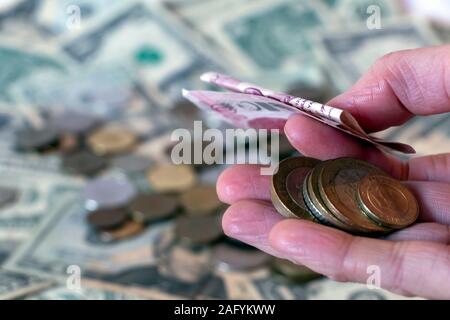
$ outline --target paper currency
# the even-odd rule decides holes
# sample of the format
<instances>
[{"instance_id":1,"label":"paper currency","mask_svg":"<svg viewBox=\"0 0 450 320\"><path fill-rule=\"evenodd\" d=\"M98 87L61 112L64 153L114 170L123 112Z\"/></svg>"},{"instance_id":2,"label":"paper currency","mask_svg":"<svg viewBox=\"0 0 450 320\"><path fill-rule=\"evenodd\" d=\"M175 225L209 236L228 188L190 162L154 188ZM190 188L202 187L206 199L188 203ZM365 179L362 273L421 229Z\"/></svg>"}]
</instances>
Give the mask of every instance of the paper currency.
<instances>
[{"instance_id":1,"label":"paper currency","mask_svg":"<svg viewBox=\"0 0 450 320\"><path fill-rule=\"evenodd\" d=\"M398 19L394 21L385 21L382 28L370 30L366 28L360 29L343 33L339 32L328 33L323 36L317 49L317 54L322 57L322 61L327 61L329 68L329 74L339 92L346 90L360 78L377 59L388 53L399 50L410 49L438 44L439 40L426 23L409 19L400 20Z\"/></svg>"},{"instance_id":2,"label":"paper currency","mask_svg":"<svg viewBox=\"0 0 450 320\"><path fill-rule=\"evenodd\" d=\"M414 149L407 145L399 143L385 141L369 136L361 127L356 120L349 112L330 106L270 90L223 75L215 73L205 73L200 77L204 81L241 94L219 93L204 91L183 91L183 95L201 108L213 110L219 113L224 119L237 126L251 127L273 129L273 128L282 129L286 120L294 113L301 113L344 132L383 148L408 153L414 153Z\"/></svg>"},{"instance_id":3,"label":"paper currency","mask_svg":"<svg viewBox=\"0 0 450 320\"><path fill-rule=\"evenodd\" d=\"M12 299L21 297L47 288L52 285L52 281L34 276L22 273L15 272L3 270L0 269L0 300Z\"/></svg>"}]
</instances>

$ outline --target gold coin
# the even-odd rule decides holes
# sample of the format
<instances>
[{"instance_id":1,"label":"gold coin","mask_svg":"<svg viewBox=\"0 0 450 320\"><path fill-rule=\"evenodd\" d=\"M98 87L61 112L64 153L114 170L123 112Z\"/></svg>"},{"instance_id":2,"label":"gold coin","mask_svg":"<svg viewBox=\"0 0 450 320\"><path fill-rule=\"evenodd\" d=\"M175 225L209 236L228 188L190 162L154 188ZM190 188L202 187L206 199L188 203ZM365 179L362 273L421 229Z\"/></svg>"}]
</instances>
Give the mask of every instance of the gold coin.
<instances>
[{"instance_id":1,"label":"gold coin","mask_svg":"<svg viewBox=\"0 0 450 320\"><path fill-rule=\"evenodd\" d=\"M90 147L96 154L101 155L105 155L118 154L126 152L133 148L137 141L137 136L130 130L125 127L116 124L112 124L99 128L88 137L88 143Z\"/></svg>"},{"instance_id":2,"label":"gold coin","mask_svg":"<svg viewBox=\"0 0 450 320\"><path fill-rule=\"evenodd\" d=\"M188 213L193 214L206 214L214 212L222 205L217 195L215 186L207 185L199 185L184 192L180 197L181 204L185 208Z\"/></svg>"},{"instance_id":3,"label":"gold coin","mask_svg":"<svg viewBox=\"0 0 450 320\"><path fill-rule=\"evenodd\" d=\"M374 175L365 177L360 183L358 189L358 200L361 208L368 217L385 226L395 229L399 229L407 226L411 224L417 219L419 211L417 200L410 190L400 182L392 178L385 176Z\"/></svg>"},{"instance_id":4,"label":"gold coin","mask_svg":"<svg viewBox=\"0 0 450 320\"><path fill-rule=\"evenodd\" d=\"M182 192L187 190L196 184L197 179L195 174L191 166L187 165L161 164L150 168L147 173L147 177L149 182L154 190L158 192Z\"/></svg>"},{"instance_id":5,"label":"gold coin","mask_svg":"<svg viewBox=\"0 0 450 320\"><path fill-rule=\"evenodd\" d=\"M331 226L347 231L354 232L355 230L350 226L344 223L337 218L333 214L327 207L321 198L318 186L319 175L322 167L326 165L330 161L325 161L320 164L313 169L309 174L307 178L304 183L303 189L303 193L304 199L311 213L317 220L323 224Z\"/></svg>"},{"instance_id":6,"label":"gold coin","mask_svg":"<svg viewBox=\"0 0 450 320\"><path fill-rule=\"evenodd\" d=\"M122 226L120 228L109 231L106 231L102 233L102 237L106 239L117 240L121 240L129 238L137 235L141 233L144 229L143 225L140 223L130 220L129 220Z\"/></svg>"},{"instance_id":7,"label":"gold coin","mask_svg":"<svg viewBox=\"0 0 450 320\"><path fill-rule=\"evenodd\" d=\"M320 163L320 160L306 157L295 157L291 158L287 158L279 163L278 170L276 174L272 176L271 185L271 197L273 205L280 214L288 218L300 218L309 220L313 220L305 203L302 194L303 184L306 177L313 167Z\"/></svg>"},{"instance_id":8,"label":"gold coin","mask_svg":"<svg viewBox=\"0 0 450 320\"><path fill-rule=\"evenodd\" d=\"M349 158L340 158L328 162L321 168L319 176L318 184L320 195L326 206L333 214L336 217L358 233L383 233L389 231L389 229L379 225L372 220L367 218L361 211L358 204L357 196L358 182L368 175L386 175L383 171L366 162L357 159Z\"/></svg>"}]
</instances>

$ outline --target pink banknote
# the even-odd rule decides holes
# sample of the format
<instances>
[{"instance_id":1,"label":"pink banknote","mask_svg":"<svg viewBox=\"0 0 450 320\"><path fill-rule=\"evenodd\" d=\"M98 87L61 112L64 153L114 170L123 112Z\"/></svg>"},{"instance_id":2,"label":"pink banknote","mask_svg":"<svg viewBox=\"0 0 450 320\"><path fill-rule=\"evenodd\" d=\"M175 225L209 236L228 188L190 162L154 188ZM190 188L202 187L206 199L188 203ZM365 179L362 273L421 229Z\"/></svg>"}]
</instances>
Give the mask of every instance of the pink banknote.
<instances>
[{"instance_id":1,"label":"pink banknote","mask_svg":"<svg viewBox=\"0 0 450 320\"><path fill-rule=\"evenodd\" d=\"M228 76L212 72L201 75L202 80L234 92L194 91L183 90L183 95L200 108L216 112L222 119L238 127L245 127L271 129L283 129L286 120L294 113L302 113L316 120L389 151L397 151L405 153L415 153L414 149L410 146L402 143L386 141L369 135L362 128L354 117L347 111L320 103L263 88Z\"/></svg>"}]
</instances>

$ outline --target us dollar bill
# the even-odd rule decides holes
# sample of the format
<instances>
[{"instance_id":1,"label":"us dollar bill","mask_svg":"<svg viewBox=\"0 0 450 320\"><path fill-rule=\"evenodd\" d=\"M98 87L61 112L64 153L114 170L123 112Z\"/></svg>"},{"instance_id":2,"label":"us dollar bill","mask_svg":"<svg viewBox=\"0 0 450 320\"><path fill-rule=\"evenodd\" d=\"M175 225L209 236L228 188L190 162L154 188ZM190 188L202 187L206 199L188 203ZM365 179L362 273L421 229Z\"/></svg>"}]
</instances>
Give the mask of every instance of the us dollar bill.
<instances>
[{"instance_id":1,"label":"us dollar bill","mask_svg":"<svg viewBox=\"0 0 450 320\"><path fill-rule=\"evenodd\" d=\"M52 282L47 279L43 279L36 276L26 274L22 273L9 271L0 269L0 300L14 299L22 297L26 295L34 293L47 288L51 286Z\"/></svg>"},{"instance_id":2,"label":"us dollar bill","mask_svg":"<svg viewBox=\"0 0 450 320\"><path fill-rule=\"evenodd\" d=\"M48 215L59 211L71 197L79 193L81 185L80 181L57 174L35 170L1 165L0 172L2 179L0 182L0 187L15 192L15 199L0 209L0 264L6 260L20 245L29 239L40 222Z\"/></svg>"},{"instance_id":3,"label":"us dollar bill","mask_svg":"<svg viewBox=\"0 0 450 320\"><path fill-rule=\"evenodd\" d=\"M74 265L81 269L81 286L107 288L114 291L134 292L142 296L149 297L190 297L194 295L209 277L208 253L191 251L179 246L173 246L173 223L169 221L154 225L135 237L126 241L112 242L90 229L86 221L86 212L79 197L74 196L69 202L65 201L60 207L49 214L31 238L6 262L5 267L9 270L14 270L26 272L65 283L70 275L67 268Z\"/></svg>"},{"instance_id":4,"label":"us dollar bill","mask_svg":"<svg viewBox=\"0 0 450 320\"><path fill-rule=\"evenodd\" d=\"M161 94L161 98L168 97L174 100L180 99L181 87L199 84L198 76L212 66L223 69L210 55L204 53L205 49L201 51L184 34L181 26L177 27L176 21L169 21L157 5L131 1L122 6L105 18L97 21L86 27L82 34L62 40L62 51L76 63L80 65L121 65L135 73L139 74L139 78L147 85L154 87Z\"/></svg>"},{"instance_id":5,"label":"us dollar bill","mask_svg":"<svg viewBox=\"0 0 450 320\"><path fill-rule=\"evenodd\" d=\"M232 66L238 71L243 73L246 79L259 78L265 86L270 86L280 90L292 90L297 87L306 86L322 86L326 81L320 66L314 56L312 49L313 44L310 35L319 30L327 27L326 19L311 3L304 1L265 1L239 3L239 10L223 10L212 18L207 19L201 23L201 32L215 44L216 49L226 53L233 61Z\"/></svg>"},{"instance_id":6,"label":"us dollar bill","mask_svg":"<svg viewBox=\"0 0 450 320\"><path fill-rule=\"evenodd\" d=\"M322 61L329 66L328 72L338 92L346 90L362 76L377 59L385 54L395 51L428 46L439 43L439 41L434 33L427 24L422 21L408 19L398 20L390 22L384 22L381 29L373 29L361 28L351 31L343 32L325 33L318 44L317 55L322 57Z\"/></svg>"}]
</instances>

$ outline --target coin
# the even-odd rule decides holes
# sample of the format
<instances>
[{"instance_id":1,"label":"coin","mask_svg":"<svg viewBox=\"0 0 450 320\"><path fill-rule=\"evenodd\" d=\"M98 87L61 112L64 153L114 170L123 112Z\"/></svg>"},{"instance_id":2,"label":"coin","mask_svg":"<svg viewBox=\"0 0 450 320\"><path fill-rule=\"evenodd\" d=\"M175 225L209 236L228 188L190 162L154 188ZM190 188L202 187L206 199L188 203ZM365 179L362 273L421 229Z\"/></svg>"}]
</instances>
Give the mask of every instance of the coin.
<instances>
[{"instance_id":1,"label":"coin","mask_svg":"<svg viewBox=\"0 0 450 320\"><path fill-rule=\"evenodd\" d=\"M185 165L161 164L150 168L147 173L147 177L151 186L158 192L182 192L192 187L196 182L196 176L191 166Z\"/></svg>"},{"instance_id":2,"label":"coin","mask_svg":"<svg viewBox=\"0 0 450 320\"><path fill-rule=\"evenodd\" d=\"M91 148L96 154L101 155L105 155L118 154L126 152L130 150L134 146L137 141L137 136L130 130L125 127L118 125L111 124L100 128L93 132L88 138L88 143Z\"/></svg>"},{"instance_id":3,"label":"coin","mask_svg":"<svg viewBox=\"0 0 450 320\"><path fill-rule=\"evenodd\" d=\"M222 204L218 198L215 186L207 185L198 185L186 191L180 196L180 200L182 205L188 213L195 214L205 214L213 212L219 208Z\"/></svg>"},{"instance_id":4,"label":"coin","mask_svg":"<svg viewBox=\"0 0 450 320\"><path fill-rule=\"evenodd\" d=\"M122 227L116 229L102 232L101 236L104 242L105 241L106 242L122 240L130 238L137 235L141 234L145 229L143 225L137 222L130 220L126 222L121 226Z\"/></svg>"},{"instance_id":5,"label":"coin","mask_svg":"<svg viewBox=\"0 0 450 320\"><path fill-rule=\"evenodd\" d=\"M6 187L0 187L0 208L2 208L16 201L18 196L18 191L15 189L10 188Z\"/></svg>"},{"instance_id":6,"label":"coin","mask_svg":"<svg viewBox=\"0 0 450 320\"><path fill-rule=\"evenodd\" d=\"M93 129L97 125L99 124L99 119L95 116L77 111L71 110L65 110L62 112L56 113L50 118L50 122L54 128L55 127L60 133L65 133L80 134L85 133Z\"/></svg>"},{"instance_id":7,"label":"coin","mask_svg":"<svg viewBox=\"0 0 450 320\"><path fill-rule=\"evenodd\" d=\"M111 229L116 228L120 226L127 220L128 216L128 212L123 209L101 209L89 213L87 216L88 223L96 228L101 229Z\"/></svg>"},{"instance_id":8,"label":"coin","mask_svg":"<svg viewBox=\"0 0 450 320\"><path fill-rule=\"evenodd\" d=\"M183 215L177 218L175 224L175 233L180 240L189 244L197 245L208 244L218 239L223 236L223 233L221 225L221 215L210 215L188 216Z\"/></svg>"},{"instance_id":9,"label":"coin","mask_svg":"<svg viewBox=\"0 0 450 320\"><path fill-rule=\"evenodd\" d=\"M95 155L90 152L86 151L81 151L68 155L63 158L63 166L67 171L71 173L90 176L95 174L106 167L107 163L103 158Z\"/></svg>"},{"instance_id":10,"label":"coin","mask_svg":"<svg viewBox=\"0 0 450 320\"><path fill-rule=\"evenodd\" d=\"M367 233L379 233L388 231L388 229L375 223L362 214L357 201L357 190L359 181L368 175L386 175L383 171L366 162L351 158L339 158L328 162L320 169L318 184L320 195L326 206L340 221L351 227L354 232Z\"/></svg>"},{"instance_id":11,"label":"coin","mask_svg":"<svg viewBox=\"0 0 450 320\"><path fill-rule=\"evenodd\" d=\"M325 161L317 166L310 172L305 180L303 187L303 196L306 204L309 209L311 214L321 223L326 225L335 227L347 231L356 231L335 217L331 211L327 207L324 203L320 195L318 188L318 184L319 174L322 167L326 165L328 161Z\"/></svg>"},{"instance_id":12,"label":"coin","mask_svg":"<svg viewBox=\"0 0 450 320\"><path fill-rule=\"evenodd\" d=\"M56 146L58 141L58 137L57 133L55 129L51 127L45 127L41 129L35 129L31 128L22 130L16 133L16 144L19 149L26 150L30 150L43 151L48 148Z\"/></svg>"},{"instance_id":13,"label":"coin","mask_svg":"<svg viewBox=\"0 0 450 320\"><path fill-rule=\"evenodd\" d=\"M80 145L80 142L76 134L69 133L65 133L59 136L59 151L60 151L64 154L69 154L75 152L79 149Z\"/></svg>"},{"instance_id":14,"label":"coin","mask_svg":"<svg viewBox=\"0 0 450 320\"><path fill-rule=\"evenodd\" d=\"M358 201L362 210L370 218L376 222L384 226L395 229L403 228L411 224L417 219L419 210L417 200L410 190L399 181L386 176L375 175L371 175L365 177L360 183L358 187Z\"/></svg>"},{"instance_id":15,"label":"coin","mask_svg":"<svg viewBox=\"0 0 450 320\"><path fill-rule=\"evenodd\" d=\"M151 159L145 156L136 154L129 154L116 157L112 160L112 165L117 168L125 172L129 173L133 173L145 171L151 164Z\"/></svg>"},{"instance_id":16,"label":"coin","mask_svg":"<svg viewBox=\"0 0 450 320\"><path fill-rule=\"evenodd\" d=\"M217 244L212 250L212 259L216 267L221 270L226 271L248 270L253 269L264 266L268 263L270 259L269 255L261 251L256 249L250 250L241 249L225 244Z\"/></svg>"},{"instance_id":17,"label":"coin","mask_svg":"<svg viewBox=\"0 0 450 320\"><path fill-rule=\"evenodd\" d=\"M135 221L142 223L146 223L170 217L175 213L178 207L178 202L176 197L167 195L157 194L140 194L130 203L129 208L132 213L132 216Z\"/></svg>"},{"instance_id":18,"label":"coin","mask_svg":"<svg viewBox=\"0 0 450 320\"><path fill-rule=\"evenodd\" d=\"M90 211L102 209L120 208L124 207L135 197L137 192L135 187L125 177L103 176L104 177L99 177L92 180L87 183L82 192L82 196L85 202L85 208Z\"/></svg>"},{"instance_id":19,"label":"coin","mask_svg":"<svg viewBox=\"0 0 450 320\"><path fill-rule=\"evenodd\" d=\"M303 283L317 278L321 277L321 275L313 271L305 266L295 264L287 260L278 258L273 258L271 265L271 270L277 274L282 275L291 281Z\"/></svg>"},{"instance_id":20,"label":"coin","mask_svg":"<svg viewBox=\"0 0 450 320\"><path fill-rule=\"evenodd\" d=\"M311 216L302 196L303 185L305 178L312 168L319 164L320 160L304 157L295 157L291 158L287 158L279 163L278 170L276 174L272 176L271 193L272 203L279 213L288 218L301 218L311 220Z\"/></svg>"}]
</instances>

